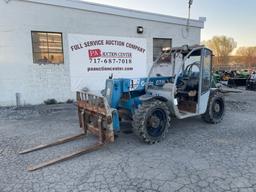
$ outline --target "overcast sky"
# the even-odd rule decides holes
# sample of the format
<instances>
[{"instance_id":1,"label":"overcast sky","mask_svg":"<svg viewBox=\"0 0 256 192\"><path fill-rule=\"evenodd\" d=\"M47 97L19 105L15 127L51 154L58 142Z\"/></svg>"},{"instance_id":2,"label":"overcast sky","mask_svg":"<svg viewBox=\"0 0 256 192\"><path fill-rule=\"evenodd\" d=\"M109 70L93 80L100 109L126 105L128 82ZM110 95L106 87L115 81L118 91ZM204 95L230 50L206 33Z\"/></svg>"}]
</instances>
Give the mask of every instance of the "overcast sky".
<instances>
[{"instance_id":1,"label":"overcast sky","mask_svg":"<svg viewBox=\"0 0 256 192\"><path fill-rule=\"evenodd\" d=\"M207 17L207 21L205 27L202 32L202 40L206 40L210 38L215 35L225 35L234 38L238 42L238 46L256 46L256 0L194 0L192 11L192 18L198 19L200 16ZM85 0L87 1L121 7L152 12L176 16L183 17L187 17L187 13L188 9L187 6L188 0Z\"/></svg>"}]
</instances>

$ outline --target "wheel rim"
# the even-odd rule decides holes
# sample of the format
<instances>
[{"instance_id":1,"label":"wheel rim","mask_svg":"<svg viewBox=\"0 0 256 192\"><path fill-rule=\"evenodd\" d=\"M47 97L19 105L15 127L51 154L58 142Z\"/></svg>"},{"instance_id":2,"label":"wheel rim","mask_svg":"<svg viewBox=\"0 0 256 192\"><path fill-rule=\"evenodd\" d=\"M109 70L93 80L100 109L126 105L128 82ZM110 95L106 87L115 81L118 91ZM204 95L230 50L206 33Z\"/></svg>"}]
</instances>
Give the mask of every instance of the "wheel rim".
<instances>
[{"instance_id":1,"label":"wheel rim","mask_svg":"<svg viewBox=\"0 0 256 192\"><path fill-rule=\"evenodd\" d=\"M223 116L224 109L224 105L222 101L220 100L216 100L213 105L212 111L213 113L214 118L219 119Z\"/></svg>"},{"instance_id":2,"label":"wheel rim","mask_svg":"<svg viewBox=\"0 0 256 192\"><path fill-rule=\"evenodd\" d=\"M157 137L161 136L165 129L166 128L167 118L165 111L163 109L157 108L158 109L154 109L149 116L146 121L147 131L148 134L153 137Z\"/></svg>"}]
</instances>

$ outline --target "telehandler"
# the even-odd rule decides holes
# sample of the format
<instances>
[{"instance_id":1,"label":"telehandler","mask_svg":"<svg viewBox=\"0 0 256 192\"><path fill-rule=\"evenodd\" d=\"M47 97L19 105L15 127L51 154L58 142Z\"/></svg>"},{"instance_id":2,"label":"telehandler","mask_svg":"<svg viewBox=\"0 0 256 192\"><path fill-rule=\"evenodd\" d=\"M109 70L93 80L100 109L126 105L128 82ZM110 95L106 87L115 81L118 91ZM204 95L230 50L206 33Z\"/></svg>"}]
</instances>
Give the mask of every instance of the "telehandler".
<instances>
[{"instance_id":1,"label":"telehandler","mask_svg":"<svg viewBox=\"0 0 256 192\"><path fill-rule=\"evenodd\" d=\"M185 45L163 52L160 56L154 63L149 73L148 77L138 78L121 78L115 79L111 77L107 79L105 88L101 96L94 95L89 92L77 92L77 101L79 120L82 133L78 135L62 139L50 144L42 145L20 152L23 154L77 139L86 136L88 132L98 137L97 142L93 145L79 150L61 157L27 168L31 171L68 159L72 157L96 150L108 143L114 142L115 136L120 133L120 121L123 119L128 119L132 121L133 132L137 135L140 140L148 144L154 144L163 140L172 124L172 118L184 119L195 116L201 116L205 122L215 124L220 122L223 118L225 110L225 104L223 95L218 88L211 88L212 72L212 51L204 46L189 46Z\"/></svg>"}]
</instances>

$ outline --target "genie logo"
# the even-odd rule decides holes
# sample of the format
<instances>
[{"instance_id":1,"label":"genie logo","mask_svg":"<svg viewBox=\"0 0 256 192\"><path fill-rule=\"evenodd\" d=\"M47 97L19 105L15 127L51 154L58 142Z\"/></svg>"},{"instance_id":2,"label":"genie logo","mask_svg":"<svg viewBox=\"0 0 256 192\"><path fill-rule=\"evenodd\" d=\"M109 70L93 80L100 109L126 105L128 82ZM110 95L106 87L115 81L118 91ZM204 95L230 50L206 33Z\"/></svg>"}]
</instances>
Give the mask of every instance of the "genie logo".
<instances>
[{"instance_id":1,"label":"genie logo","mask_svg":"<svg viewBox=\"0 0 256 192\"><path fill-rule=\"evenodd\" d=\"M101 55L101 50L99 49L94 49L92 50L88 50L89 58L92 58L101 57L102 53Z\"/></svg>"}]
</instances>

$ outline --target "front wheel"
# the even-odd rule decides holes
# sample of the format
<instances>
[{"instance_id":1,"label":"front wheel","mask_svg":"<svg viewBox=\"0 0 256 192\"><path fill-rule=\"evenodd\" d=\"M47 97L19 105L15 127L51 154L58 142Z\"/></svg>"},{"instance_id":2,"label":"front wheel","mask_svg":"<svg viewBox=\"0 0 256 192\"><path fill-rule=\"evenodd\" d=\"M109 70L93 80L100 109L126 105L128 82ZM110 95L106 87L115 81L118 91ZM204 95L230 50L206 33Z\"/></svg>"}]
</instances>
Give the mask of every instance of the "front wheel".
<instances>
[{"instance_id":1,"label":"front wheel","mask_svg":"<svg viewBox=\"0 0 256 192\"><path fill-rule=\"evenodd\" d=\"M202 115L202 119L206 122L209 123L216 124L221 122L225 113L225 102L223 94L217 91L210 94L210 96L207 109L205 113Z\"/></svg>"},{"instance_id":2,"label":"front wheel","mask_svg":"<svg viewBox=\"0 0 256 192\"><path fill-rule=\"evenodd\" d=\"M150 100L152 101L148 101L141 103L143 104L139 106L139 108L135 110L135 113L133 117L133 129L135 134L143 141L148 144L154 144L159 142L164 138L167 133L170 126L170 113L168 107L165 102L164 102L157 100Z\"/></svg>"}]
</instances>

